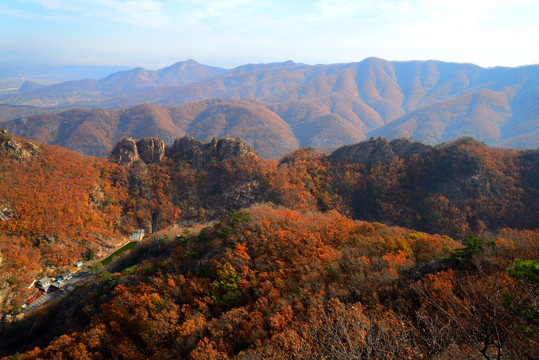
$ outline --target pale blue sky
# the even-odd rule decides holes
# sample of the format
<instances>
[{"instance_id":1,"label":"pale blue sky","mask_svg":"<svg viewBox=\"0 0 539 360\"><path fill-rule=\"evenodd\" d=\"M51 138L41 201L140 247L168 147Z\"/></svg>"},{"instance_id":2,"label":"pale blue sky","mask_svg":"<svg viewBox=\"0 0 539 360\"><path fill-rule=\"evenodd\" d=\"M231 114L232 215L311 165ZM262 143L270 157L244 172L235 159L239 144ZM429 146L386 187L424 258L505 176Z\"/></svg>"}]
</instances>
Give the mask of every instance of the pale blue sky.
<instances>
[{"instance_id":1,"label":"pale blue sky","mask_svg":"<svg viewBox=\"0 0 539 360\"><path fill-rule=\"evenodd\" d=\"M150 68L162 67L177 61L191 58L210 65L229 67L251 62L267 62L291 60L310 64L360 61L371 55L389 60L437 60L473 63L483 66L515 66L539 63L539 0L320 0L316 1L294 0L32 0L0 0L0 62L30 61L68 64L144 66Z\"/></svg>"}]
</instances>

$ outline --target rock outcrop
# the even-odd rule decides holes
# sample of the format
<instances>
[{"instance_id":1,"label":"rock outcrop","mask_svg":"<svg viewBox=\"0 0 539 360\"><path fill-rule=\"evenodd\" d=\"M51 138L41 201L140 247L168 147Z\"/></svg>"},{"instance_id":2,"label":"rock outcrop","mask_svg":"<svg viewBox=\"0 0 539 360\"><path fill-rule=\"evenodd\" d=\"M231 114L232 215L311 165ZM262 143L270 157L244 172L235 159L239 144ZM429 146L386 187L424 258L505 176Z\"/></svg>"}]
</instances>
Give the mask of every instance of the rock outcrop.
<instances>
[{"instance_id":1,"label":"rock outcrop","mask_svg":"<svg viewBox=\"0 0 539 360\"><path fill-rule=\"evenodd\" d=\"M137 141L132 138L126 137L119 142L108 157L113 161L121 165L130 165L139 160L141 160L147 164L160 162L165 153L165 145L163 140L155 137L147 137Z\"/></svg>"},{"instance_id":2,"label":"rock outcrop","mask_svg":"<svg viewBox=\"0 0 539 360\"><path fill-rule=\"evenodd\" d=\"M147 164L154 163L159 163L163 157L165 153L165 145L163 140L158 138L152 137L147 137L140 140L136 143L137 150L139 155L143 162Z\"/></svg>"},{"instance_id":3,"label":"rock outcrop","mask_svg":"<svg viewBox=\"0 0 539 360\"><path fill-rule=\"evenodd\" d=\"M136 161L140 159L137 148L136 141L131 138L124 138L119 142L113 150L109 158L114 162L120 165L131 165Z\"/></svg>"},{"instance_id":4,"label":"rock outcrop","mask_svg":"<svg viewBox=\"0 0 539 360\"><path fill-rule=\"evenodd\" d=\"M371 138L370 140L342 147L334 151L330 156L333 159L339 161L350 161L362 163L368 166L372 166L378 164L388 163L397 156L405 159L409 159L416 154L421 154L433 147L418 142L414 142L407 139L397 139L390 142L386 138L379 137L375 139Z\"/></svg>"},{"instance_id":5,"label":"rock outcrop","mask_svg":"<svg viewBox=\"0 0 539 360\"><path fill-rule=\"evenodd\" d=\"M357 144L345 146L333 152L330 157L336 160L357 162L372 166L376 164L389 162L396 156L391 147L387 139L380 137L376 139L372 138L367 141L361 142Z\"/></svg>"},{"instance_id":6,"label":"rock outcrop","mask_svg":"<svg viewBox=\"0 0 539 360\"><path fill-rule=\"evenodd\" d=\"M8 134L6 130L0 128L0 154L5 153L9 154L13 158L18 160L19 162L31 160L34 157L39 153L39 148L35 145L31 143L18 141L13 138Z\"/></svg>"},{"instance_id":7,"label":"rock outcrop","mask_svg":"<svg viewBox=\"0 0 539 360\"><path fill-rule=\"evenodd\" d=\"M405 159L409 159L416 154L420 155L428 151L434 149L430 146L424 144L420 142L416 142L403 138L393 140L389 143L393 152L400 157Z\"/></svg>"},{"instance_id":8,"label":"rock outcrop","mask_svg":"<svg viewBox=\"0 0 539 360\"><path fill-rule=\"evenodd\" d=\"M10 204L0 204L0 221L6 221L13 217L14 216L14 212Z\"/></svg>"},{"instance_id":9,"label":"rock outcrop","mask_svg":"<svg viewBox=\"0 0 539 360\"><path fill-rule=\"evenodd\" d=\"M175 140L174 144L166 151L167 156L177 160L183 160L188 162L194 167L200 168L214 161L223 161L229 159L241 157L248 155L256 155L253 149L238 139L226 138L214 139L209 143L204 143L190 136L186 136Z\"/></svg>"}]
</instances>

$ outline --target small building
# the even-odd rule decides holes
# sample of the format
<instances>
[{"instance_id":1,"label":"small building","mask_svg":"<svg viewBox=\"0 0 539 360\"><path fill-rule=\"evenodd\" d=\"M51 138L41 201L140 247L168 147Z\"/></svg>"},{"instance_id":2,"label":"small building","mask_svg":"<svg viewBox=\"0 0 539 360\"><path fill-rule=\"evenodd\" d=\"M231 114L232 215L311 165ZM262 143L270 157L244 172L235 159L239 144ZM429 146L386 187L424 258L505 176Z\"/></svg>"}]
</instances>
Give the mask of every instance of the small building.
<instances>
[{"instance_id":1,"label":"small building","mask_svg":"<svg viewBox=\"0 0 539 360\"><path fill-rule=\"evenodd\" d=\"M83 265L83 261L78 261L76 262L75 262L74 266L79 267L81 267Z\"/></svg>"},{"instance_id":2,"label":"small building","mask_svg":"<svg viewBox=\"0 0 539 360\"><path fill-rule=\"evenodd\" d=\"M64 280L68 280L72 278L73 274L69 271L66 272L61 275L62 280L63 279Z\"/></svg>"},{"instance_id":3,"label":"small building","mask_svg":"<svg viewBox=\"0 0 539 360\"><path fill-rule=\"evenodd\" d=\"M59 291L63 290L66 284L65 283L63 280L61 280L53 282L50 286L53 291Z\"/></svg>"},{"instance_id":4,"label":"small building","mask_svg":"<svg viewBox=\"0 0 539 360\"><path fill-rule=\"evenodd\" d=\"M45 277L39 280L35 283L36 287L42 291L47 292L47 291L51 284L51 280L49 277Z\"/></svg>"},{"instance_id":5,"label":"small building","mask_svg":"<svg viewBox=\"0 0 539 360\"><path fill-rule=\"evenodd\" d=\"M129 239L131 241L141 241L143 238L145 234L144 233L144 229L137 229L133 231Z\"/></svg>"}]
</instances>

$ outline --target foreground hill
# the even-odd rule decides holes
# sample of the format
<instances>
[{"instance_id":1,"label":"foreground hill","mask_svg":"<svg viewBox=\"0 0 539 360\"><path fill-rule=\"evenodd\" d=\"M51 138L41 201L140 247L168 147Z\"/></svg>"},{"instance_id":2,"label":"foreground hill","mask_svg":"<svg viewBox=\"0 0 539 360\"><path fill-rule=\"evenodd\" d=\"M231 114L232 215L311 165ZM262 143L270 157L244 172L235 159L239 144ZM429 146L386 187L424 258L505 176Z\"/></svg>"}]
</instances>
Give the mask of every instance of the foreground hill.
<instances>
[{"instance_id":1,"label":"foreground hill","mask_svg":"<svg viewBox=\"0 0 539 360\"><path fill-rule=\"evenodd\" d=\"M216 224L199 232L163 233L148 240L87 283L57 303L5 330L0 338L2 353L22 359L62 358L67 359L356 359L493 358L516 359L533 358L539 349L535 329L538 324L535 306L538 298L536 260L539 255L538 232L505 230L480 238L471 235L463 246L448 237L349 219L335 212L301 212L264 205L229 214Z\"/></svg>"},{"instance_id":2,"label":"foreground hill","mask_svg":"<svg viewBox=\"0 0 539 360\"><path fill-rule=\"evenodd\" d=\"M40 274L58 274L66 270L90 248L98 254L122 243L125 233L133 227L123 216L119 201L125 197L124 189L119 189L108 181L104 175L111 168L106 160L85 157L62 148L28 142L1 132L0 140L0 248L0 308L5 309L22 303L37 291L31 284Z\"/></svg>"},{"instance_id":3,"label":"foreground hill","mask_svg":"<svg viewBox=\"0 0 539 360\"><path fill-rule=\"evenodd\" d=\"M539 146L539 140L534 134L538 125L539 65L514 68L483 68L469 64L460 64L431 61L393 62L375 58L369 58L357 63L314 65L297 64L291 61L281 63L245 65L226 71L188 62L154 72L141 69L117 73L101 80L59 84L54 86L22 91L18 94L0 97L0 102L6 104L52 106L84 106L116 108L146 103L175 105L211 99L238 99L254 101L275 113L291 126L294 134L301 146L314 146L318 148L335 147L365 139L365 135L393 138L409 137L431 144L454 140L462 136L472 136L493 145L535 148ZM238 126L235 132L250 140L249 129ZM259 134L256 140L262 142L268 139ZM286 144L288 149L294 146L295 139ZM223 113L225 117L234 116Z\"/></svg>"},{"instance_id":4,"label":"foreground hill","mask_svg":"<svg viewBox=\"0 0 539 360\"><path fill-rule=\"evenodd\" d=\"M37 144L2 133L0 139L0 253L2 264L0 268L0 307L5 310L19 305L36 290L28 287L37 276L59 274L85 253L103 254L123 241L132 229L143 228L150 234L176 224L191 225L220 219L227 213L259 203L270 203L302 211L335 210L354 219L376 221L465 240L470 232L481 234L508 228L533 229L539 228L539 151L518 151L491 148L470 138L434 147L405 140L388 141L380 138L340 148L328 156L311 149L300 149L276 161L262 159L248 146L238 139L226 138L204 143L187 136L175 140L173 145L166 147L163 140L155 138L125 139L115 147L110 160L86 157L59 147Z\"/></svg>"}]
</instances>

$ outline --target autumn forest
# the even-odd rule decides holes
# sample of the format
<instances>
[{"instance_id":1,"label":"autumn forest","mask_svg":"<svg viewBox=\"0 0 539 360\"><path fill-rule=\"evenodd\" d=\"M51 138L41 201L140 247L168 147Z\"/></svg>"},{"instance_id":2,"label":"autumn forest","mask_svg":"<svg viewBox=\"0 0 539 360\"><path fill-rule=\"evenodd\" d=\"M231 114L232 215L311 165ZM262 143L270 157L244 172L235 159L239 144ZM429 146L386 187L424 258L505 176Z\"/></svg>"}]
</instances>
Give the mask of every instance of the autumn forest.
<instances>
[{"instance_id":1,"label":"autumn forest","mask_svg":"<svg viewBox=\"0 0 539 360\"><path fill-rule=\"evenodd\" d=\"M16 359L537 359L539 347L539 150L513 150L490 147L469 137L433 146L405 139L374 138L326 153L303 147L275 160L263 159L240 139L224 138L205 143L187 136L166 147L160 138L123 139L108 159L85 156L63 148L24 139L0 132L0 309L4 312L0 328L0 356ZM26 313L19 307L39 291L30 285L36 279L64 272L90 253L99 260L122 245L134 229L144 229L148 235L140 243L100 268L94 266L92 277L54 302Z\"/></svg>"}]
</instances>

